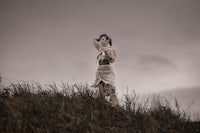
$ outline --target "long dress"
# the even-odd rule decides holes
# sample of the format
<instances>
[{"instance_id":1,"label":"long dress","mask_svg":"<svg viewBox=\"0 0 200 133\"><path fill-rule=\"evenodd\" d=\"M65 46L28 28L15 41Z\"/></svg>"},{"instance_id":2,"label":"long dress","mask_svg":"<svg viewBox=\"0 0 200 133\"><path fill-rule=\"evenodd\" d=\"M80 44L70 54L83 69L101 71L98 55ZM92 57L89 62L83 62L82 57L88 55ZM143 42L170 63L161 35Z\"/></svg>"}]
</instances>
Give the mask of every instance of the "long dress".
<instances>
[{"instance_id":1,"label":"long dress","mask_svg":"<svg viewBox=\"0 0 200 133\"><path fill-rule=\"evenodd\" d=\"M99 53L97 57L99 65L98 66L96 74L96 78L94 84L90 87L100 87L99 89L100 93L104 96L110 96L110 100L109 101L113 107L117 106L118 104L118 100L115 92L116 92L115 74L114 73L113 69L111 65L112 59L108 56L107 52L109 49L110 48L106 48L99 50ZM103 82L104 86L102 89L99 85L101 83Z\"/></svg>"}]
</instances>

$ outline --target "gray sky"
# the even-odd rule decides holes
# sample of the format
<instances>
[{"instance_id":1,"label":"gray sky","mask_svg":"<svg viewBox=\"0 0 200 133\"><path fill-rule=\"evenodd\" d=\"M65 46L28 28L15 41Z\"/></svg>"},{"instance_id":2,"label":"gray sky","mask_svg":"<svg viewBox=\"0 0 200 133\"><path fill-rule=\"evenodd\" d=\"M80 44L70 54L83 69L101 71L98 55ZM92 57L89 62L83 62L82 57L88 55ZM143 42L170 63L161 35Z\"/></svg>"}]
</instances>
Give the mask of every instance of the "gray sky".
<instances>
[{"instance_id":1,"label":"gray sky","mask_svg":"<svg viewBox=\"0 0 200 133\"><path fill-rule=\"evenodd\" d=\"M0 0L0 74L4 77L10 80L21 80L21 79L38 81L42 83L57 82L62 81L72 83L77 82L88 83L92 84L95 78L95 73L97 68L96 57L97 52L93 45L93 39L98 37L101 33L107 33L113 40L113 46L116 50L117 54L117 60L113 65L117 80L117 90L120 95L126 94L128 85L129 91L133 89L139 93L143 93L163 91L184 88L191 89L200 87L200 27L200 0L105 0L101 1L95 0L67 0L63 1L39 0L17 0Z\"/></svg>"}]
</instances>

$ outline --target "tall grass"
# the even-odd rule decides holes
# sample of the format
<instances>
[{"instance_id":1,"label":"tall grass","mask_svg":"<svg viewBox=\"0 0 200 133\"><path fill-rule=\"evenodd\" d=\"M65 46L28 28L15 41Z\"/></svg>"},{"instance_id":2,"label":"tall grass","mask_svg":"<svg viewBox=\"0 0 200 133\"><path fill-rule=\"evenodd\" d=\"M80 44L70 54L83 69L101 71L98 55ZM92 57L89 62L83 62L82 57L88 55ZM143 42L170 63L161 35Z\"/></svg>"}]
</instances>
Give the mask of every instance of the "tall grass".
<instances>
[{"instance_id":1,"label":"tall grass","mask_svg":"<svg viewBox=\"0 0 200 133\"><path fill-rule=\"evenodd\" d=\"M135 94L125 96L125 101L120 105L116 107L112 107L109 103L96 92L91 89L87 84L83 85L77 84L72 85L64 84L59 86L54 83L44 86L38 83L24 81L16 83L11 83L6 87L1 85L0 94L0 132L5 133L13 133L42 132L40 133L47 132L58 133L62 132L77 133L146 133L179 133L198 132L196 126L191 126L191 122L188 116L182 111L179 108L178 102L176 103L177 109L172 109L167 101L155 96L151 98L144 100L146 102L140 103L138 102Z\"/></svg>"}]
</instances>

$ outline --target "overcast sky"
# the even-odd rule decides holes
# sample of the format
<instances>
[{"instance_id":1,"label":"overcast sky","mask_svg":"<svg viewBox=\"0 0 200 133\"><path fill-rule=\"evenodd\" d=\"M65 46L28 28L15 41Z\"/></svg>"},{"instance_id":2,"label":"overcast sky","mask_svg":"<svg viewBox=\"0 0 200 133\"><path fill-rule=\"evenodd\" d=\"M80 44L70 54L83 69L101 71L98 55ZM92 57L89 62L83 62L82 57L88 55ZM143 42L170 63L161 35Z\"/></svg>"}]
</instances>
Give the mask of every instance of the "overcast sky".
<instances>
[{"instance_id":1,"label":"overcast sky","mask_svg":"<svg viewBox=\"0 0 200 133\"><path fill-rule=\"evenodd\" d=\"M117 53L117 60L113 65L116 76L117 84L117 90L120 95L126 94L127 85L130 90L134 90L139 93L155 92L162 91L185 88L192 89L200 88L200 0L101 0L55 0L23 0L0 0L0 72L1 76L10 80L32 80L44 83L64 81L70 83L93 83L95 79L95 75L97 67L96 58L97 52L93 44L93 39L98 37L101 33L107 33L113 39L113 46Z\"/></svg>"}]
</instances>

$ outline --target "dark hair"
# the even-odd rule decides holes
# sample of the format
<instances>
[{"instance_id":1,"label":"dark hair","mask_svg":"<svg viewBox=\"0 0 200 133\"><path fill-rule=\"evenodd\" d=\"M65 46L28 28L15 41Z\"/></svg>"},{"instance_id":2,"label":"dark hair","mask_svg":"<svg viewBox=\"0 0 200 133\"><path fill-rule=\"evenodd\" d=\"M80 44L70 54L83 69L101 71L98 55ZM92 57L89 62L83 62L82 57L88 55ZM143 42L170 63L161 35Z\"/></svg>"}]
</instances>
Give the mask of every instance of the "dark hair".
<instances>
[{"instance_id":1,"label":"dark hair","mask_svg":"<svg viewBox=\"0 0 200 133\"><path fill-rule=\"evenodd\" d=\"M111 47L112 45L112 39L106 34L101 34L99 38L101 39L102 37L106 37L107 40L110 39L109 43Z\"/></svg>"}]
</instances>

